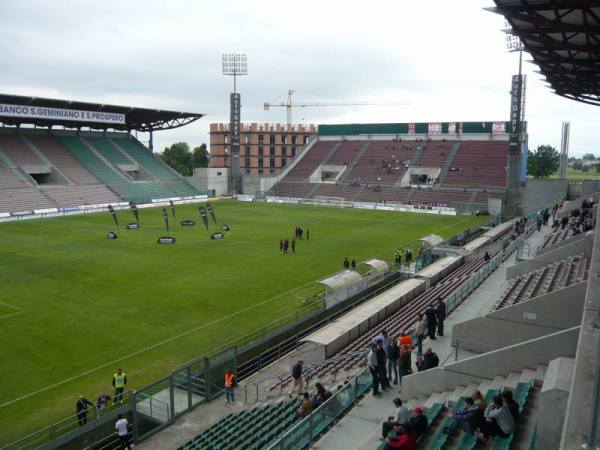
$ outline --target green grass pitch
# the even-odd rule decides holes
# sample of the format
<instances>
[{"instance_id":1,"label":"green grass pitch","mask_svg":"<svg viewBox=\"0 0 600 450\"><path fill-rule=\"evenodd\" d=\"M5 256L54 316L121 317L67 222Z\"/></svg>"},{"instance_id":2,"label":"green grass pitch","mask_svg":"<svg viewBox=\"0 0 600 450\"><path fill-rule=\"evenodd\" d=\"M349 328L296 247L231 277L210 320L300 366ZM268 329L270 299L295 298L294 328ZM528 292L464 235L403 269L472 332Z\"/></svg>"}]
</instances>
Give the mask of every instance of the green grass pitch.
<instances>
[{"instance_id":1,"label":"green grass pitch","mask_svg":"<svg viewBox=\"0 0 600 450\"><path fill-rule=\"evenodd\" d=\"M194 219L196 227L174 226L170 234L178 239L175 245L157 245L157 238L166 234L160 208L140 209L140 230L123 230L123 225L134 220L130 210L118 211L121 228L118 240L107 240L106 233L115 228L109 213L94 214L0 224L0 271L2 279L0 297L0 445L73 413L77 396L83 394L93 401L101 392L112 394L110 382L116 366L124 367L130 381L128 388L139 388L169 373L172 368L297 309L304 298L321 290L315 281L340 270L344 256L361 261L378 256L390 259L395 249L434 232L446 237L490 219L471 216L445 216L305 206L221 201L212 203L219 221L232 227L223 240L215 241L207 237L217 229L212 222L208 233L200 220L196 205L177 206L177 220ZM280 255L279 239L292 236L295 225L311 229L310 240L298 241L295 255Z\"/></svg>"}]
</instances>

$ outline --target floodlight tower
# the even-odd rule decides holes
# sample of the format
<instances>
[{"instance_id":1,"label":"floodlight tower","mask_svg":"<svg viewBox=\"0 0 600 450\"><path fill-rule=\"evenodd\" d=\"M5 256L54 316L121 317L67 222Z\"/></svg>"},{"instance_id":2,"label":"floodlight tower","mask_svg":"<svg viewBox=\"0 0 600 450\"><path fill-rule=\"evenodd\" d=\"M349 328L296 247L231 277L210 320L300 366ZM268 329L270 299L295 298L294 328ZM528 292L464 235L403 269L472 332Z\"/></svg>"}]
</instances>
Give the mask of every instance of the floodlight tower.
<instances>
[{"instance_id":1,"label":"floodlight tower","mask_svg":"<svg viewBox=\"0 0 600 450\"><path fill-rule=\"evenodd\" d=\"M237 90L237 77L247 75L247 59L246 54L230 53L222 55L222 65L223 75L229 76L233 76L234 82L234 86L233 93L230 94L230 177L230 188L233 193L240 193L242 187L239 166L240 134L240 129L241 97Z\"/></svg>"},{"instance_id":2,"label":"floodlight tower","mask_svg":"<svg viewBox=\"0 0 600 450\"><path fill-rule=\"evenodd\" d=\"M520 39L514 32L511 26L507 23L505 28L507 48L509 52L519 52L519 67L518 74L512 76L511 91L510 119L509 126L509 146L507 170L507 187L508 191L507 202L507 212L511 215L521 214L521 193L520 189L526 181L527 155L527 143L525 125L525 77L522 73L522 57L524 46Z\"/></svg>"}]
</instances>

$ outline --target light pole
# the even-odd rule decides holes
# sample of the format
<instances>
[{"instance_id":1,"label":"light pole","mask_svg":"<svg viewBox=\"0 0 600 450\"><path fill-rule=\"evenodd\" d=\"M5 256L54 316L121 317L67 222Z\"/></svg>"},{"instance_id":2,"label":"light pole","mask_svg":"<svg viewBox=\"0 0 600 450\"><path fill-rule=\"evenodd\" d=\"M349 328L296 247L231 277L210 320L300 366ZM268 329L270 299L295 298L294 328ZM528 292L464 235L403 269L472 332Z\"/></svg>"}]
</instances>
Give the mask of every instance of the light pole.
<instances>
[{"instance_id":1,"label":"light pole","mask_svg":"<svg viewBox=\"0 0 600 450\"><path fill-rule=\"evenodd\" d=\"M233 92L230 96L230 156L231 190L234 194L237 193L241 186L239 163L241 108L241 97L237 90L237 77L247 75L247 58L245 54L231 53L222 55L222 67L223 75L229 76L233 76L234 82L234 87Z\"/></svg>"}]
</instances>

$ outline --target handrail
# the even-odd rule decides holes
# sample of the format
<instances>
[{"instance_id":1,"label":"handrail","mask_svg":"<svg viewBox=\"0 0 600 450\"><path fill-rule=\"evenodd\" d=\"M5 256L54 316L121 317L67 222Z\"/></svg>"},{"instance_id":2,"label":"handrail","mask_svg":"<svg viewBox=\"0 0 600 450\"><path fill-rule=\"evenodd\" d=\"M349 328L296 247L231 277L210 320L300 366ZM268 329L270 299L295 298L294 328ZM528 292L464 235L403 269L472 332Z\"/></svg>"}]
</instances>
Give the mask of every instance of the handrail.
<instances>
[{"instance_id":1,"label":"handrail","mask_svg":"<svg viewBox=\"0 0 600 450\"><path fill-rule=\"evenodd\" d=\"M356 356L364 355L370 350L366 349L335 356L331 358L320 361L316 363L310 364L303 366L303 375L308 381L310 378L306 372L311 369L328 365L332 363ZM277 379L282 381L292 374L292 370L288 370L282 372L264 377L257 380L249 380L244 387L244 399L247 404L248 392L248 386L256 386L257 397L256 401L258 401L258 390L260 384L266 381Z\"/></svg>"}]
</instances>

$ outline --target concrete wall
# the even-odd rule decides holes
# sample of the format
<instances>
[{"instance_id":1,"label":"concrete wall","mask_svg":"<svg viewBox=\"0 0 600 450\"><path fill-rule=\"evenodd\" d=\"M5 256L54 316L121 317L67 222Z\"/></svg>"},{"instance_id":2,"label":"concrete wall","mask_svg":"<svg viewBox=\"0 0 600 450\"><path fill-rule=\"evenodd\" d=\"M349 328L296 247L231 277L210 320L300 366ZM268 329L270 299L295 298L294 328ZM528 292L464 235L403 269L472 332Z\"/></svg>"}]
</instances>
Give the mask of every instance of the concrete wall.
<instances>
[{"instance_id":1,"label":"concrete wall","mask_svg":"<svg viewBox=\"0 0 600 450\"><path fill-rule=\"evenodd\" d=\"M550 180L542 179L528 179L526 188L522 190L522 204L524 213L528 214L549 206L567 197L568 184L567 180L554 179Z\"/></svg>"},{"instance_id":2,"label":"concrete wall","mask_svg":"<svg viewBox=\"0 0 600 450\"><path fill-rule=\"evenodd\" d=\"M561 357L575 357L579 335L580 327L575 327L514 345L506 347L429 370L404 377L402 381L402 393L404 397L409 398L429 396L432 392L442 392L454 389L459 386L465 386L471 382L479 383L483 380L493 380L497 375L507 376L509 372L518 372L526 368L535 369L538 365L547 364L552 360Z\"/></svg>"},{"instance_id":3,"label":"concrete wall","mask_svg":"<svg viewBox=\"0 0 600 450\"><path fill-rule=\"evenodd\" d=\"M257 195L260 190L260 179L258 176L254 176L244 175L242 179L243 189L242 187L243 194L248 195Z\"/></svg>"},{"instance_id":4,"label":"concrete wall","mask_svg":"<svg viewBox=\"0 0 600 450\"><path fill-rule=\"evenodd\" d=\"M596 193L600 192L600 180L583 180L581 188L581 194L582 198L587 198L592 195Z\"/></svg>"},{"instance_id":5,"label":"concrete wall","mask_svg":"<svg viewBox=\"0 0 600 450\"><path fill-rule=\"evenodd\" d=\"M536 298L505 308L454 325L452 333L452 345L464 349L480 353L498 349L510 345L536 338L580 325L583 312L584 299L587 283L581 282Z\"/></svg>"},{"instance_id":6,"label":"concrete wall","mask_svg":"<svg viewBox=\"0 0 600 450\"><path fill-rule=\"evenodd\" d=\"M228 193L228 168L195 168L193 177L186 177L186 180L193 186L201 192L209 192L213 191L216 196Z\"/></svg>"},{"instance_id":7,"label":"concrete wall","mask_svg":"<svg viewBox=\"0 0 600 450\"><path fill-rule=\"evenodd\" d=\"M550 362L544 380L540 395L539 411L543 413L538 415L537 422L538 431L536 441L536 447L540 449L549 450L554 450L559 448L562 429L574 367L574 359L570 358L559 358ZM543 412L552 412L546 414Z\"/></svg>"},{"instance_id":8,"label":"concrete wall","mask_svg":"<svg viewBox=\"0 0 600 450\"><path fill-rule=\"evenodd\" d=\"M507 268L506 277L507 280L526 273L537 270L548 264L556 262L575 255L583 253L587 258L591 257L591 235L589 240L579 240L557 248L551 251L538 255L533 258L524 261L511 267Z\"/></svg>"}]
</instances>

